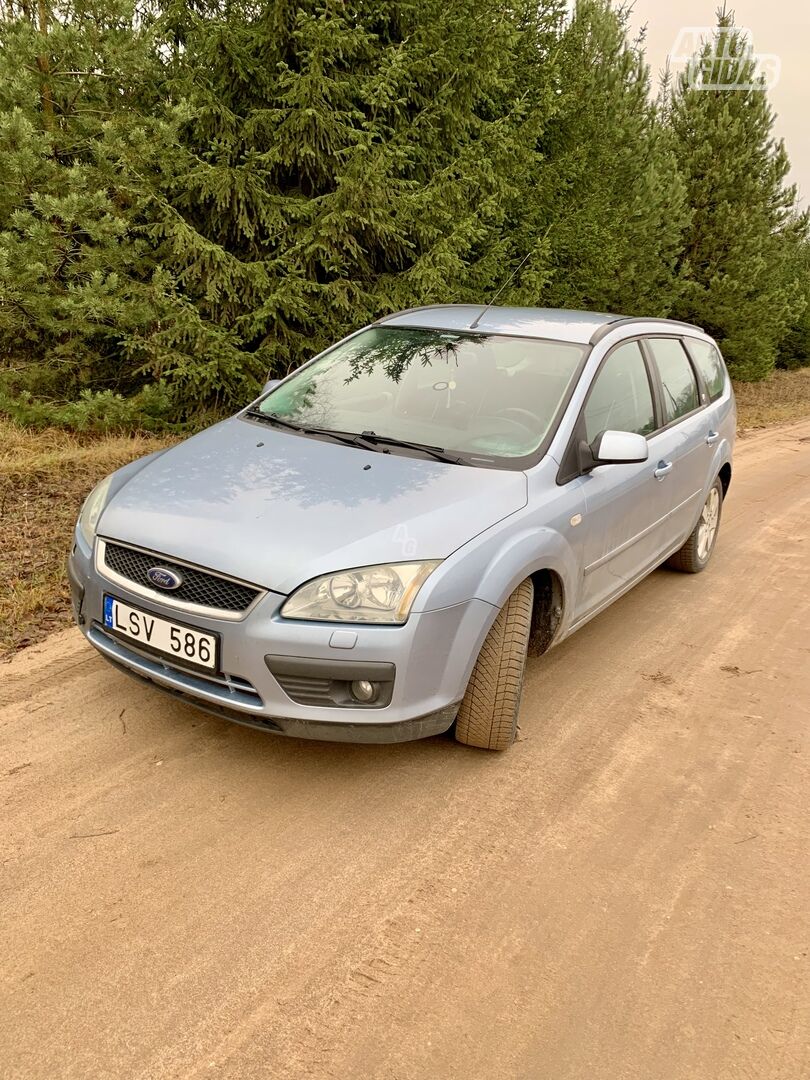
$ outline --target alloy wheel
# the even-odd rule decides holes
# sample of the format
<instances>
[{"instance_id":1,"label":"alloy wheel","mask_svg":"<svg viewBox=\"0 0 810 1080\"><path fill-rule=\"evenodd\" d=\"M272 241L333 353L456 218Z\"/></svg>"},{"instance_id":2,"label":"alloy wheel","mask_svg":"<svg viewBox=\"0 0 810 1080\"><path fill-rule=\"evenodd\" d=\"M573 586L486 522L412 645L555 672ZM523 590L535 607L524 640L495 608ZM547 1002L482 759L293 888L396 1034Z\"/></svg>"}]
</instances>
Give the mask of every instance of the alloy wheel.
<instances>
[{"instance_id":1,"label":"alloy wheel","mask_svg":"<svg viewBox=\"0 0 810 1080\"><path fill-rule=\"evenodd\" d=\"M713 487L710 492L705 503L698 523L697 554L701 562L705 562L708 558L713 546L718 528L720 508L720 495L717 487Z\"/></svg>"}]
</instances>

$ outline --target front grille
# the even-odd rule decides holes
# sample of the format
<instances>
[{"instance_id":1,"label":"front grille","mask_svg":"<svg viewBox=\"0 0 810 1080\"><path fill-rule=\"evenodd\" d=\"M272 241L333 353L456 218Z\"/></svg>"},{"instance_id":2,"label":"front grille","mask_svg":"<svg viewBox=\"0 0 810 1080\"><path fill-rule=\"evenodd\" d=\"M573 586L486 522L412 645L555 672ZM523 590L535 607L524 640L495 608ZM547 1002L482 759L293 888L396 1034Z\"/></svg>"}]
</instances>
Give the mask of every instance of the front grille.
<instances>
[{"instance_id":1,"label":"front grille","mask_svg":"<svg viewBox=\"0 0 810 1080\"><path fill-rule=\"evenodd\" d=\"M260 593L259 589L223 578L202 570L172 561L157 554L152 554L107 541L105 545L104 557L105 565L119 575L157 593L180 601L222 611L242 612L248 609ZM155 588L147 576L147 571L154 566L164 567L177 573L182 579L182 584L176 589L165 593Z\"/></svg>"}]
</instances>

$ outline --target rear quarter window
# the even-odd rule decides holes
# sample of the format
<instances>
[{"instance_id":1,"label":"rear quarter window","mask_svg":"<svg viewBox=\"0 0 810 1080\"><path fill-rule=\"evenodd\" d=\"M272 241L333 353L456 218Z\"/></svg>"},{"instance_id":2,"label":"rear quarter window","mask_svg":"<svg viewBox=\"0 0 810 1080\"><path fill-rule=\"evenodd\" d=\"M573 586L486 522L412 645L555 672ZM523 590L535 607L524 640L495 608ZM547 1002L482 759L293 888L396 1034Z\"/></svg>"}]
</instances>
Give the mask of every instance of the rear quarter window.
<instances>
[{"instance_id":1,"label":"rear quarter window","mask_svg":"<svg viewBox=\"0 0 810 1080\"><path fill-rule=\"evenodd\" d=\"M715 401L723 394L726 383L726 371L724 363L716 346L708 342L690 339L688 343L689 350L706 386L710 401Z\"/></svg>"}]
</instances>

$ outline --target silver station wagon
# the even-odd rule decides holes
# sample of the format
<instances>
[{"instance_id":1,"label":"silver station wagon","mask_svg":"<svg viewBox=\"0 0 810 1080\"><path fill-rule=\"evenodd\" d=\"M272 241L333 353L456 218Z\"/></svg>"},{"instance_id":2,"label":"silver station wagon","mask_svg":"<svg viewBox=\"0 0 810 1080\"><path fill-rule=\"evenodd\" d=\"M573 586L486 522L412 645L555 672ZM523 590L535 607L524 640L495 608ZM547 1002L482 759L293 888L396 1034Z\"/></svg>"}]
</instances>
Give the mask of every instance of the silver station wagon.
<instances>
[{"instance_id":1,"label":"silver station wagon","mask_svg":"<svg viewBox=\"0 0 810 1080\"><path fill-rule=\"evenodd\" d=\"M683 572L700 573L712 555L732 468L736 405L724 364L714 340L691 324L574 311L445 305L403 311L361 329L267 388L249 408L170 449L142 458L107 477L89 494L78 520L69 566L75 616L88 641L117 667L209 712L271 732L328 740L393 743L453 730L459 742L500 751L514 742L526 658L562 641L663 562Z\"/></svg>"}]
</instances>

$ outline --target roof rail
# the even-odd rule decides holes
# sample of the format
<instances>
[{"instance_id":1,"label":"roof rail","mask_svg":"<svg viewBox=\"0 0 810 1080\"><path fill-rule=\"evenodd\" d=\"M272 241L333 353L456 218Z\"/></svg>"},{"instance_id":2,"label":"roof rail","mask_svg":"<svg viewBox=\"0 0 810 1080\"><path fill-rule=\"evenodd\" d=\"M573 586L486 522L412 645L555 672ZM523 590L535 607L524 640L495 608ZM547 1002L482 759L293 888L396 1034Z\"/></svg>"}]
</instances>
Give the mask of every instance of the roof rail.
<instances>
[{"instance_id":1,"label":"roof rail","mask_svg":"<svg viewBox=\"0 0 810 1080\"><path fill-rule=\"evenodd\" d=\"M616 328L639 323L655 323L664 326L687 328L704 333L704 328L684 321L649 317L619 317L601 325L590 338L590 345L595 345L610 332Z\"/></svg>"},{"instance_id":2,"label":"roof rail","mask_svg":"<svg viewBox=\"0 0 810 1080\"><path fill-rule=\"evenodd\" d=\"M461 306L468 306L476 309L483 305L468 304L470 305L460 305L448 303L435 303L427 305L419 305L387 314L373 321L370 325L376 326L403 315L420 311L443 308Z\"/></svg>"}]
</instances>

